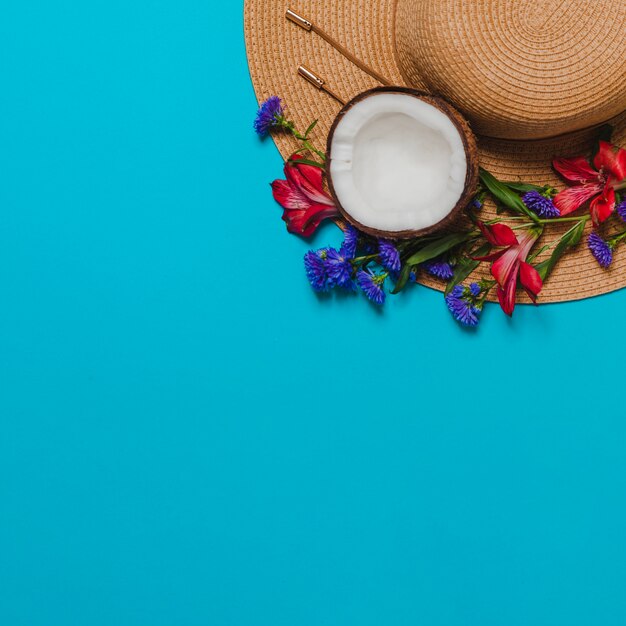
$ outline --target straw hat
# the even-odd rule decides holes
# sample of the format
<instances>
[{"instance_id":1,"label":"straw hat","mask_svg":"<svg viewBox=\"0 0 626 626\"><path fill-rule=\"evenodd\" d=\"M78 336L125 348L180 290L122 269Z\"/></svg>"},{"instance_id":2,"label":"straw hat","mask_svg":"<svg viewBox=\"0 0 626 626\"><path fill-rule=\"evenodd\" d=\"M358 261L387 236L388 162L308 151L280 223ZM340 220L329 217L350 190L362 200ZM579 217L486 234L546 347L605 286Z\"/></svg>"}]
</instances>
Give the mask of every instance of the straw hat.
<instances>
[{"instance_id":1,"label":"straw hat","mask_svg":"<svg viewBox=\"0 0 626 626\"><path fill-rule=\"evenodd\" d=\"M626 147L626 1L618 0L401 0L245 0L245 35L250 72L259 101L277 94L287 103L289 115L301 129L319 118L315 133L319 146L324 146L329 128L344 102L382 82L421 89L445 98L465 115L478 137L481 165L502 180L518 180L564 188L551 166L553 156L576 156L590 152L599 125L608 122L615 127L613 142ZM540 295L543 302L575 300L604 293L626 286L626 252L619 252L610 270L602 270L583 244L562 259ZM276 136L275 141L283 157L288 157L296 146L289 137ZM301 65L326 82L316 87L297 73ZM424 283L437 288L442 286L426 277ZM285 18L287 9L293 9L292 22Z\"/></svg>"}]
</instances>

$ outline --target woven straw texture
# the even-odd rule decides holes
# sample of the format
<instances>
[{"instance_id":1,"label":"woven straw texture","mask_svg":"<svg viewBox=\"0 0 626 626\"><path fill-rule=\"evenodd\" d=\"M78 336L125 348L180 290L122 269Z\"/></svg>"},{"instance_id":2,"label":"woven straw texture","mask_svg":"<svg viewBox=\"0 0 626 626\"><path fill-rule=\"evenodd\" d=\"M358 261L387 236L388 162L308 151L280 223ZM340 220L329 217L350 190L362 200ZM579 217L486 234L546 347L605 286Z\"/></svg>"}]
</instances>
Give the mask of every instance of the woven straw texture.
<instances>
[{"instance_id":1,"label":"woven straw texture","mask_svg":"<svg viewBox=\"0 0 626 626\"><path fill-rule=\"evenodd\" d=\"M423 76L430 91L441 95L462 111L469 119L478 134L509 139L536 139L569 133L602 123L624 111L626 99L626 58L624 30L626 23L626 2L622 0L471 0L398 0L396 27L396 47L400 66L407 82Z\"/></svg>"},{"instance_id":2,"label":"woven straw texture","mask_svg":"<svg viewBox=\"0 0 626 626\"><path fill-rule=\"evenodd\" d=\"M330 88L347 100L378 84L318 36L284 20L289 7L314 23L394 84L409 86L440 93L467 115L478 136L481 165L502 180L514 180L565 187L550 166L553 156L589 154L596 130L581 130L549 139L519 141L516 137L539 137L599 123L626 109L626 47L623 33L626 26L626 4L621 0L466 0L293 0L245 0L245 37L250 71L258 101L277 94L287 103L289 116L302 129L314 119L320 119L313 137L318 146L324 147L329 128L342 105L297 76L298 65L305 65L325 79ZM602 270L583 244L562 259L542 291L540 302L570 301L607 293L626 286L626 255L619 251L610 270ZM609 120L615 127L614 142L626 146L626 111ZM293 139L280 135L274 140L285 159L297 148ZM424 275L419 281L441 291L443 284ZM548 242L559 236L559 229L553 226L545 237Z\"/></svg>"}]
</instances>

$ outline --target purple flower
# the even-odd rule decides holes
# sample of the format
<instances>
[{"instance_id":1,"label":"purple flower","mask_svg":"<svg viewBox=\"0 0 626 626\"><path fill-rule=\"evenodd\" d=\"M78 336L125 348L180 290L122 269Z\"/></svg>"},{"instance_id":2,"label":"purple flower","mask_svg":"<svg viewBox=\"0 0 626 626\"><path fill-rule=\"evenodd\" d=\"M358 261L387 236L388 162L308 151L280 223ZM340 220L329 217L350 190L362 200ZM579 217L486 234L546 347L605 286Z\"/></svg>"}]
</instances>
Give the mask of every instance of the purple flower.
<instances>
[{"instance_id":1,"label":"purple flower","mask_svg":"<svg viewBox=\"0 0 626 626\"><path fill-rule=\"evenodd\" d=\"M431 275L442 280L451 280L454 275L453 267L445 257L438 257L438 258L428 261L423 264L424 269Z\"/></svg>"},{"instance_id":2,"label":"purple flower","mask_svg":"<svg viewBox=\"0 0 626 626\"><path fill-rule=\"evenodd\" d=\"M387 278L387 274L376 274L368 269L366 270L359 270L357 274L357 283L369 300L378 305L384 304L386 296L383 287L384 282Z\"/></svg>"},{"instance_id":3,"label":"purple flower","mask_svg":"<svg viewBox=\"0 0 626 626\"><path fill-rule=\"evenodd\" d=\"M469 287L469 290L472 296L477 297L481 294L482 290L481 286L477 283L471 283Z\"/></svg>"},{"instance_id":4,"label":"purple flower","mask_svg":"<svg viewBox=\"0 0 626 626\"><path fill-rule=\"evenodd\" d=\"M304 257L304 262L306 274L312 288L317 292L325 292L329 290L331 286L331 282L329 278L326 261L328 254L328 249L319 249L321 250L307 252Z\"/></svg>"},{"instance_id":5,"label":"purple flower","mask_svg":"<svg viewBox=\"0 0 626 626\"><path fill-rule=\"evenodd\" d=\"M338 251L332 248L327 251L325 267L330 286L336 286L353 291L354 285L352 278L353 268L349 258L344 254L343 247Z\"/></svg>"},{"instance_id":6,"label":"purple flower","mask_svg":"<svg viewBox=\"0 0 626 626\"><path fill-rule=\"evenodd\" d=\"M445 299L448 308L456 321L465 326L470 327L474 327L478 325L482 309L482 305L476 303L476 297L480 292L480 287L475 283L468 288L458 284ZM478 294L476 292L476 287L478 287Z\"/></svg>"},{"instance_id":7,"label":"purple flower","mask_svg":"<svg viewBox=\"0 0 626 626\"><path fill-rule=\"evenodd\" d=\"M400 272L401 266L400 256L398 251L395 246L391 241L381 239L378 241L379 247L379 259L382 266L386 269L394 274Z\"/></svg>"},{"instance_id":8,"label":"purple flower","mask_svg":"<svg viewBox=\"0 0 626 626\"><path fill-rule=\"evenodd\" d=\"M547 219L559 217L560 213L550 198L546 197L537 191L529 191L522 198L525 205L538 216L543 219Z\"/></svg>"},{"instance_id":9,"label":"purple flower","mask_svg":"<svg viewBox=\"0 0 626 626\"><path fill-rule=\"evenodd\" d=\"M626 222L626 199L625 199L616 207L616 211L619 216L622 220Z\"/></svg>"},{"instance_id":10,"label":"purple flower","mask_svg":"<svg viewBox=\"0 0 626 626\"><path fill-rule=\"evenodd\" d=\"M355 258L356 254L359 235L358 231L352 226L348 225L344 232L344 241L342 245L340 250L347 258L351 259Z\"/></svg>"},{"instance_id":11,"label":"purple flower","mask_svg":"<svg viewBox=\"0 0 626 626\"><path fill-rule=\"evenodd\" d=\"M281 118L283 117L284 111L281 99L277 96L272 96L260 105L254 123L254 131L261 137L266 137L270 130L280 125Z\"/></svg>"},{"instance_id":12,"label":"purple flower","mask_svg":"<svg viewBox=\"0 0 626 626\"><path fill-rule=\"evenodd\" d=\"M469 208L476 210L481 210L483 206L482 202L478 196L475 196L471 202L470 201Z\"/></svg>"},{"instance_id":13,"label":"purple flower","mask_svg":"<svg viewBox=\"0 0 626 626\"><path fill-rule=\"evenodd\" d=\"M613 248L611 244L603 239L596 232L592 232L588 238L588 246L592 254L600 265L602 267L606 269L610 266L613 260Z\"/></svg>"}]
</instances>

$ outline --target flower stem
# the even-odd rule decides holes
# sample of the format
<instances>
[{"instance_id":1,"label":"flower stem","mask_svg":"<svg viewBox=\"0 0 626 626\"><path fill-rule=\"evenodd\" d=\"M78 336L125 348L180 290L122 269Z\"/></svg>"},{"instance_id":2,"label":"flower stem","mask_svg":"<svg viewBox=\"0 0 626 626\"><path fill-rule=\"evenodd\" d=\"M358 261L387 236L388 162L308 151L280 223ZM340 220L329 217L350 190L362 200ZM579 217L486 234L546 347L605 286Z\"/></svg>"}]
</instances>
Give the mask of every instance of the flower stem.
<instances>
[{"instance_id":1,"label":"flower stem","mask_svg":"<svg viewBox=\"0 0 626 626\"><path fill-rule=\"evenodd\" d=\"M352 259L351 262L354 265L359 265L365 262L368 262L377 258L379 254L373 254L371 255L363 256Z\"/></svg>"},{"instance_id":2,"label":"flower stem","mask_svg":"<svg viewBox=\"0 0 626 626\"><path fill-rule=\"evenodd\" d=\"M610 239L609 242L614 246L618 245L620 243L625 239L626 239L626 231L621 232L623 233L619 233Z\"/></svg>"},{"instance_id":3,"label":"flower stem","mask_svg":"<svg viewBox=\"0 0 626 626\"><path fill-rule=\"evenodd\" d=\"M294 137L301 142L304 148L309 151L317 155L322 161L326 161L326 155L321 151L315 148L306 137L302 135L293 128L292 127L291 131Z\"/></svg>"},{"instance_id":4,"label":"flower stem","mask_svg":"<svg viewBox=\"0 0 626 626\"><path fill-rule=\"evenodd\" d=\"M524 228L532 226L538 223L542 225L547 225L557 223L574 223L586 222L591 218L588 214L587 216L577 217L554 218L542 219L538 219L537 222L527 222L514 228ZM491 225L504 222L526 220L526 217L507 217L503 218L498 218L486 222L486 224Z\"/></svg>"},{"instance_id":5,"label":"flower stem","mask_svg":"<svg viewBox=\"0 0 626 626\"><path fill-rule=\"evenodd\" d=\"M539 222L545 225L553 223L583 222L587 222L590 218L590 215L580 217L562 218L555 218L543 219Z\"/></svg>"},{"instance_id":6,"label":"flower stem","mask_svg":"<svg viewBox=\"0 0 626 626\"><path fill-rule=\"evenodd\" d=\"M489 294L492 290L497 284L497 281L483 280L480 284L484 291L483 295L481 297L477 302L477 305L481 308L483 307Z\"/></svg>"},{"instance_id":7,"label":"flower stem","mask_svg":"<svg viewBox=\"0 0 626 626\"><path fill-rule=\"evenodd\" d=\"M550 243L545 245L541 251L540 250L541 253L546 252L560 244L563 239L567 236L571 234L571 232L577 227L574 227L566 232L563 236L559 238L554 240ZM540 255L536 255L533 259L533 261L536 257Z\"/></svg>"}]
</instances>

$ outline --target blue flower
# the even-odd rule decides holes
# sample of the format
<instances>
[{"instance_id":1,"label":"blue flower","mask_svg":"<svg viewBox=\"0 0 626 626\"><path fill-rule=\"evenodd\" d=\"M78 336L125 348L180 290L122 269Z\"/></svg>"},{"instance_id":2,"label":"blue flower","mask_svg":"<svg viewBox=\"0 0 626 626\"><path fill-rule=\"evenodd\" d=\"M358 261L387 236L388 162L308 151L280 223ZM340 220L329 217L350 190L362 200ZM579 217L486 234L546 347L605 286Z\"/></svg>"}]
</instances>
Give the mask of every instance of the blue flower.
<instances>
[{"instance_id":1,"label":"blue flower","mask_svg":"<svg viewBox=\"0 0 626 626\"><path fill-rule=\"evenodd\" d=\"M331 286L331 282L329 278L326 260L328 255L328 250L324 248L317 251L310 251L305 254L304 259L305 270L308 279L313 289L317 292L325 292L329 290Z\"/></svg>"},{"instance_id":2,"label":"blue flower","mask_svg":"<svg viewBox=\"0 0 626 626\"><path fill-rule=\"evenodd\" d=\"M622 220L626 222L626 199L625 199L616 207L616 211L619 216Z\"/></svg>"},{"instance_id":3,"label":"blue flower","mask_svg":"<svg viewBox=\"0 0 626 626\"><path fill-rule=\"evenodd\" d=\"M268 134L270 130L280 125L280 121L284 114L284 112L281 99L277 96L272 96L260 105L254 123L254 129L260 137L264 137Z\"/></svg>"},{"instance_id":4,"label":"blue flower","mask_svg":"<svg viewBox=\"0 0 626 626\"><path fill-rule=\"evenodd\" d=\"M376 274L368 269L366 270L360 270L357 274L357 282L359 286L368 298L371 301L378 305L384 304L386 296L383 287L384 282L387 278L387 274Z\"/></svg>"},{"instance_id":5,"label":"blue flower","mask_svg":"<svg viewBox=\"0 0 626 626\"><path fill-rule=\"evenodd\" d=\"M481 210L483 206L483 204L479 197L477 196L478 197L474 197L472 201L470 202L469 207L475 210Z\"/></svg>"},{"instance_id":6,"label":"blue flower","mask_svg":"<svg viewBox=\"0 0 626 626\"><path fill-rule=\"evenodd\" d=\"M476 299L481 291L480 286L475 283L468 288L458 284L445 299L448 308L456 320L463 325L469 327L474 327L478 325L482 309L482 304L477 304Z\"/></svg>"},{"instance_id":7,"label":"blue flower","mask_svg":"<svg viewBox=\"0 0 626 626\"><path fill-rule=\"evenodd\" d=\"M352 225L348 225L344 232L344 241L342 245L340 250L346 258L352 259L356 256L359 233Z\"/></svg>"},{"instance_id":8,"label":"blue flower","mask_svg":"<svg viewBox=\"0 0 626 626\"><path fill-rule=\"evenodd\" d=\"M606 269L610 266L613 260L613 248L611 244L600 237L596 232L592 232L588 238L588 246L592 254L600 265L602 267Z\"/></svg>"},{"instance_id":9,"label":"blue flower","mask_svg":"<svg viewBox=\"0 0 626 626\"><path fill-rule=\"evenodd\" d=\"M428 261L423 264L424 269L431 275L437 278L445 280L451 280L454 275L453 267L445 257L438 257L438 258Z\"/></svg>"},{"instance_id":10,"label":"blue flower","mask_svg":"<svg viewBox=\"0 0 626 626\"><path fill-rule=\"evenodd\" d=\"M389 271L393 273L397 273L400 272L401 266L400 256L398 251L395 246L391 241L381 239L378 240L379 250L379 259L382 266Z\"/></svg>"},{"instance_id":11,"label":"blue flower","mask_svg":"<svg viewBox=\"0 0 626 626\"><path fill-rule=\"evenodd\" d=\"M537 191L529 191L522 198L525 205L538 216L543 219L547 219L559 217L561 214L550 198L546 197Z\"/></svg>"},{"instance_id":12,"label":"blue flower","mask_svg":"<svg viewBox=\"0 0 626 626\"><path fill-rule=\"evenodd\" d=\"M329 282L331 286L338 286L353 291L354 285L352 278L353 268L349 258L344 254L343 247L338 251L332 248L328 249L326 257L325 267Z\"/></svg>"}]
</instances>

